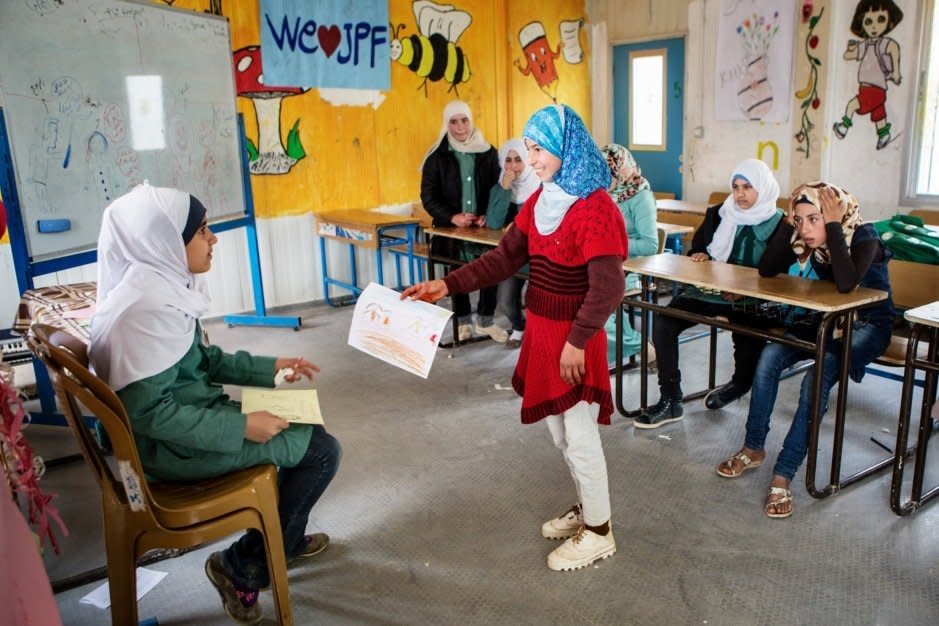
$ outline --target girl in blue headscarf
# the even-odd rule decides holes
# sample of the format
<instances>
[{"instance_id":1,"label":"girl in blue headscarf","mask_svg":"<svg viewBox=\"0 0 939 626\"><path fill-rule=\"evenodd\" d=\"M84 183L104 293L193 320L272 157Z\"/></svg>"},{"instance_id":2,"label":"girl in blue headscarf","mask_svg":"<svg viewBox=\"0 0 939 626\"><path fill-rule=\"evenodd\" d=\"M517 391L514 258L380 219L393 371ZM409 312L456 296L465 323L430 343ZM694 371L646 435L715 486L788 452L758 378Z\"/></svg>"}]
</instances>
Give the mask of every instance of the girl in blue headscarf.
<instances>
[{"instance_id":1,"label":"girl in blue headscarf","mask_svg":"<svg viewBox=\"0 0 939 626\"><path fill-rule=\"evenodd\" d=\"M512 385L522 398L521 420L525 425L545 419L556 446L561 450L574 480L579 501L566 512L542 525L543 537L567 540L547 557L551 570L576 570L613 554L616 549L610 525L610 505L606 465L597 424L609 424L613 408L607 364L607 344L603 324L623 298L624 286L622 263L627 254L628 243L622 214L607 192L611 179L609 166L578 115L568 106L552 105L535 112L522 133L533 169L544 184L525 202L497 248L440 279L411 286L401 294L433 302L449 294L469 292L505 279L529 262L530 277L526 300L527 324Z\"/></svg>"}]
</instances>

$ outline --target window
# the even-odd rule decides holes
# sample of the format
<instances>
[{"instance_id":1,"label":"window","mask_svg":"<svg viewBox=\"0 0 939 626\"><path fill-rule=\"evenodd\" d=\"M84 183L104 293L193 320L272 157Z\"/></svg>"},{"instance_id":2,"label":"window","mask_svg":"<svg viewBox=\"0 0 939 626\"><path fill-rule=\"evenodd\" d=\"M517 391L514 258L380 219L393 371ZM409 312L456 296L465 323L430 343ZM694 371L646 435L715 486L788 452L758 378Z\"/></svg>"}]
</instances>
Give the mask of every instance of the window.
<instances>
[{"instance_id":1,"label":"window","mask_svg":"<svg viewBox=\"0 0 939 626\"><path fill-rule=\"evenodd\" d=\"M939 12L934 1L923 3L924 21L920 61L918 65L918 80L916 96L914 100L914 131L912 135L912 146L906 168L906 188L901 203L914 206L939 204Z\"/></svg>"},{"instance_id":2,"label":"window","mask_svg":"<svg viewBox=\"0 0 939 626\"><path fill-rule=\"evenodd\" d=\"M667 49L631 51L629 55L629 150L666 151L665 126L665 90Z\"/></svg>"}]
</instances>

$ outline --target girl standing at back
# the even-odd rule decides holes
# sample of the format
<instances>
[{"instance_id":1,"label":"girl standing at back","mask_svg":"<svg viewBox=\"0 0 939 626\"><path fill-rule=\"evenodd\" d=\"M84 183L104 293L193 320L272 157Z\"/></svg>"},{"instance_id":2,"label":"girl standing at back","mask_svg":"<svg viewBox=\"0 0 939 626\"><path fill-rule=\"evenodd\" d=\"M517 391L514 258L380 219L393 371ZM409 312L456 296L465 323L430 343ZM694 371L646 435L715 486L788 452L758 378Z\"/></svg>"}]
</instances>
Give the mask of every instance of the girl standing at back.
<instances>
[{"instance_id":1,"label":"girl standing at back","mask_svg":"<svg viewBox=\"0 0 939 626\"><path fill-rule=\"evenodd\" d=\"M574 479L578 502L567 511L541 525L544 538L567 540L548 555L548 567L556 571L582 568L615 553L606 465L597 424L609 424L613 408L607 364L606 335L602 331L606 319L620 302L624 292L622 264L628 245L623 217L606 190L610 182L609 167L578 115L568 106L553 105L539 110L530 118L523 133L531 164L543 184L525 203L497 248L439 280L420 283L405 290L401 296L435 301L451 293L463 293L501 281L529 262L531 270L527 298L527 324L512 385L522 398L521 421L526 424L545 420L554 442L561 451Z\"/></svg>"},{"instance_id":2,"label":"girl standing at back","mask_svg":"<svg viewBox=\"0 0 939 626\"><path fill-rule=\"evenodd\" d=\"M499 160L502 165L502 174L498 184L492 187L487 214L487 226L492 229L507 229L513 222L521 206L540 186L541 182L528 161L528 151L522 139L514 138L505 142L499 149ZM520 347L525 327L522 296L523 287L526 281L516 276L511 276L498 285L498 299L499 307L508 317L512 326L512 331L506 344L507 348L516 349Z\"/></svg>"},{"instance_id":3,"label":"girl standing at back","mask_svg":"<svg viewBox=\"0 0 939 626\"><path fill-rule=\"evenodd\" d=\"M496 150L488 143L479 129L474 126L471 111L466 103L456 100L446 106L443 113L443 123L438 139L430 148L422 164L421 199L423 206L432 217L434 226L453 227L481 227L486 225L486 212L492 187L498 182L500 169ZM453 309L458 321L458 341L470 340L474 331L489 336L494 340L504 344L509 334L493 322L497 299L497 286L480 289L477 305L477 318L474 325L469 294L454 295ZM435 254L466 261L476 258L482 249L476 245L436 236L430 243Z\"/></svg>"}]
</instances>

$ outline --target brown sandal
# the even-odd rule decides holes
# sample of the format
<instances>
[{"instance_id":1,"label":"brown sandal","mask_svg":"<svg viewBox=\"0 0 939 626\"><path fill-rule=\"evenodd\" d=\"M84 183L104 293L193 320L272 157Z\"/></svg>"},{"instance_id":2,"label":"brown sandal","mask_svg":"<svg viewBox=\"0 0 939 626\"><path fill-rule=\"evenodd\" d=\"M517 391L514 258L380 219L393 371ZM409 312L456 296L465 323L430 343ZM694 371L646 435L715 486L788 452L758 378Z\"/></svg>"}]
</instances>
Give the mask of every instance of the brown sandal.
<instances>
[{"instance_id":1,"label":"brown sandal","mask_svg":"<svg viewBox=\"0 0 939 626\"><path fill-rule=\"evenodd\" d=\"M763 463L763 459L753 459L742 450L731 457L721 462L716 468L716 472L719 476L730 479L740 477L745 471L757 468ZM739 472L737 469L736 461L739 461Z\"/></svg>"},{"instance_id":2,"label":"brown sandal","mask_svg":"<svg viewBox=\"0 0 939 626\"><path fill-rule=\"evenodd\" d=\"M793 514L791 491L786 488L771 486L764 506L764 511L768 517L778 519L787 518Z\"/></svg>"}]
</instances>

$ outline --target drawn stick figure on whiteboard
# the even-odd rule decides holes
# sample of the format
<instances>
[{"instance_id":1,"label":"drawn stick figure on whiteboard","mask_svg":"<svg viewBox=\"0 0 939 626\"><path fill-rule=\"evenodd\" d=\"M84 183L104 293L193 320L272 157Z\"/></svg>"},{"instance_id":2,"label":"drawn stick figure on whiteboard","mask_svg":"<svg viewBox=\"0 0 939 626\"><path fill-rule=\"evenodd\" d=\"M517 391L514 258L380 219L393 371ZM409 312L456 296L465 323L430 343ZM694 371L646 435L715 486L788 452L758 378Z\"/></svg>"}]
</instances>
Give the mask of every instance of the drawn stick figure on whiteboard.
<instances>
[{"instance_id":1,"label":"drawn stick figure on whiteboard","mask_svg":"<svg viewBox=\"0 0 939 626\"><path fill-rule=\"evenodd\" d=\"M40 142L33 146L30 152L29 169L27 184L33 195L39 211L47 214L52 212L48 189L49 173L49 165L58 148L58 134L59 120L48 115L43 121L40 130Z\"/></svg>"},{"instance_id":2,"label":"drawn stick figure on whiteboard","mask_svg":"<svg viewBox=\"0 0 939 626\"><path fill-rule=\"evenodd\" d=\"M895 40L885 35L893 30L903 17L901 9L891 0L861 0L856 7L851 26L852 33L863 38L859 40L849 40L842 59L858 61L858 94L847 103L842 120L833 124L833 132L839 139L843 139L853 124L854 113L869 114L877 133L876 149L881 150L891 142L891 126L886 113L887 82L892 80L897 86L901 83L900 64L900 46Z\"/></svg>"},{"instance_id":3,"label":"drawn stick figure on whiteboard","mask_svg":"<svg viewBox=\"0 0 939 626\"><path fill-rule=\"evenodd\" d=\"M88 173L88 191L95 191L98 200L97 205L103 215L104 210L116 196L115 191L116 182L112 166L113 159L108 139L102 132L95 130L89 136L86 142L85 161Z\"/></svg>"}]
</instances>

